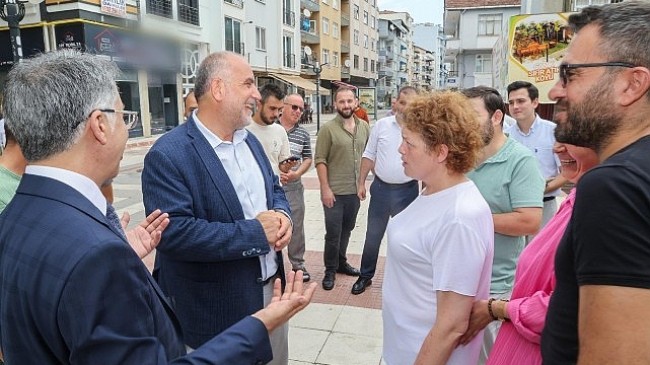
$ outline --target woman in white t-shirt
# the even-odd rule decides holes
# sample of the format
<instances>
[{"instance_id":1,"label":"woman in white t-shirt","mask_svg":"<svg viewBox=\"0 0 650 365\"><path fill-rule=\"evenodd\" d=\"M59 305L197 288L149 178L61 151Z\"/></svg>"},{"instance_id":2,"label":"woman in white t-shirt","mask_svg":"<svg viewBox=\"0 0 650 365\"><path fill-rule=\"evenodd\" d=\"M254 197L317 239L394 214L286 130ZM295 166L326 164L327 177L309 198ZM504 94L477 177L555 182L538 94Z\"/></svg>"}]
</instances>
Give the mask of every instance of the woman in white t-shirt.
<instances>
[{"instance_id":1,"label":"woman in white t-shirt","mask_svg":"<svg viewBox=\"0 0 650 365\"><path fill-rule=\"evenodd\" d=\"M490 209L475 185L464 174L473 168L483 146L478 119L467 99L458 93L438 92L418 97L405 109L402 133L403 141L399 149L406 175L423 182L425 187L418 198L388 223L388 248L383 291L384 360L388 365L417 364L477 364L482 335L465 346L458 346L458 341L467 329L473 300L488 298L493 252L493 223Z\"/></svg>"}]
</instances>

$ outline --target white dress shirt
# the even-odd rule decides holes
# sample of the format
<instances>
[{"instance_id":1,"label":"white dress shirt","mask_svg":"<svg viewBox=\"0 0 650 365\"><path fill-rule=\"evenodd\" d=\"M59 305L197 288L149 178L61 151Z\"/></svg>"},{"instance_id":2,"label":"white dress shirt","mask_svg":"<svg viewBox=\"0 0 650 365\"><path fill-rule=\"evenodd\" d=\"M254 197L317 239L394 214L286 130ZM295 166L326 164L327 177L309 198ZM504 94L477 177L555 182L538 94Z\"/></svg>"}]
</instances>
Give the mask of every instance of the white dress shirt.
<instances>
[{"instance_id":1,"label":"white dress shirt","mask_svg":"<svg viewBox=\"0 0 650 365\"><path fill-rule=\"evenodd\" d=\"M69 186L80 193L87 199L105 216L107 208L107 202L96 183L89 178L76 172L60 168L38 165L28 165L25 170L25 174L33 175L50 178L58 181Z\"/></svg>"},{"instance_id":2,"label":"white dress shirt","mask_svg":"<svg viewBox=\"0 0 650 365\"><path fill-rule=\"evenodd\" d=\"M388 116L377 121L371 131L370 136L362 157L370 159L375 162L374 171L375 175L382 181L391 184L402 184L414 180L405 175L400 153L399 154L398 149L402 141L401 127L396 120L395 116Z\"/></svg>"},{"instance_id":3,"label":"white dress shirt","mask_svg":"<svg viewBox=\"0 0 650 365\"><path fill-rule=\"evenodd\" d=\"M511 137L525 146L534 154L537 160L543 177L547 180L558 175L560 170L560 163L559 159L553 151L555 142L554 131L557 125L550 121L543 119L537 115L528 133L524 133L519 127L517 122L504 131ZM557 196L561 193L559 189L544 195L547 196Z\"/></svg>"},{"instance_id":4,"label":"white dress shirt","mask_svg":"<svg viewBox=\"0 0 650 365\"><path fill-rule=\"evenodd\" d=\"M235 190L243 211L245 219L254 219L261 212L268 210L265 184L261 170L253 154L245 140L249 132L244 129L235 131L232 142L222 140L208 129L198 118L195 111L193 117L199 130L209 143L220 160ZM270 252L264 256L260 256L261 273L264 280L275 274L278 268L276 253L272 247Z\"/></svg>"}]
</instances>

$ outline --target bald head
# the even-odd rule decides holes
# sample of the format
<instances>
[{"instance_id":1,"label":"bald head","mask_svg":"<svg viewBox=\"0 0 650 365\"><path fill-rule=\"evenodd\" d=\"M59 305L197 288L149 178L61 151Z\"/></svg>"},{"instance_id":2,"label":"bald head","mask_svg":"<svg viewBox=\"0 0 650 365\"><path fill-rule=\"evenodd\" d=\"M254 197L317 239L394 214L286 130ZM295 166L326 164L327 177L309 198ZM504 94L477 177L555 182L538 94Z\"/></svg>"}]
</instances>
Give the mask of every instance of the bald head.
<instances>
[{"instance_id":1,"label":"bald head","mask_svg":"<svg viewBox=\"0 0 650 365\"><path fill-rule=\"evenodd\" d=\"M233 73L232 65L237 64L242 62L247 63L245 59L240 55L232 52L225 51L221 52L216 52L211 54L202 61L197 72L194 93L197 100L209 92L211 80L215 78L220 78L226 80L230 80L230 77Z\"/></svg>"}]
</instances>

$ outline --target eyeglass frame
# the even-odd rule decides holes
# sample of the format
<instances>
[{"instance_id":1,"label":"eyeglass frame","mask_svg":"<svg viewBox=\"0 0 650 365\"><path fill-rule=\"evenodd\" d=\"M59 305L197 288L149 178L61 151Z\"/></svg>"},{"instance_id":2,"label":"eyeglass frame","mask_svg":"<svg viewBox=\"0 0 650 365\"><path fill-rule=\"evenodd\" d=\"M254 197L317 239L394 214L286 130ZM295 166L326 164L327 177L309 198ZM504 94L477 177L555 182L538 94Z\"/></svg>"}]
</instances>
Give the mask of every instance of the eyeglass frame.
<instances>
[{"instance_id":1,"label":"eyeglass frame","mask_svg":"<svg viewBox=\"0 0 650 365\"><path fill-rule=\"evenodd\" d=\"M285 102L284 104L286 105L290 105L292 109L292 111L300 110L301 113L303 113L305 109L304 107L301 107L298 105L293 104Z\"/></svg>"},{"instance_id":2,"label":"eyeglass frame","mask_svg":"<svg viewBox=\"0 0 650 365\"><path fill-rule=\"evenodd\" d=\"M134 127L137 122L139 118L139 112L124 110L110 109L106 108L108 109L97 109L98 111L108 113L122 113L123 115L123 120L126 126L127 130L129 130ZM128 116L128 121L124 117L124 116Z\"/></svg>"},{"instance_id":3,"label":"eyeglass frame","mask_svg":"<svg viewBox=\"0 0 650 365\"><path fill-rule=\"evenodd\" d=\"M614 61L612 62L593 63L575 64L563 63L559 65L559 70L558 75L561 82L562 87L566 88L569 82L567 71L580 68L608 67L618 67L633 68L638 66L631 63L622 61Z\"/></svg>"}]
</instances>

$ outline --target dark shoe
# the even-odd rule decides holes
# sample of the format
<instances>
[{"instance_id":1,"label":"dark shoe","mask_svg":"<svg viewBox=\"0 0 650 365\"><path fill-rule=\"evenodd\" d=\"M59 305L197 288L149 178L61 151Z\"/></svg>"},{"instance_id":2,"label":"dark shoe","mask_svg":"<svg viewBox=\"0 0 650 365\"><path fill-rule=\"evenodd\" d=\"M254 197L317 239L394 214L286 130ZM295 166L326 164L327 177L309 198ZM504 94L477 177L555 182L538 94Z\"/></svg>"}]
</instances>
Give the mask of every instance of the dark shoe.
<instances>
[{"instance_id":1,"label":"dark shoe","mask_svg":"<svg viewBox=\"0 0 650 365\"><path fill-rule=\"evenodd\" d=\"M361 272L357 269L353 267L348 263L346 263L342 266L339 266L337 272L340 273L350 276L359 276Z\"/></svg>"},{"instance_id":2,"label":"dark shoe","mask_svg":"<svg viewBox=\"0 0 650 365\"><path fill-rule=\"evenodd\" d=\"M300 271L299 270L303 272L303 282L307 282L310 281L310 274L303 268L301 269L293 269L294 272Z\"/></svg>"},{"instance_id":3,"label":"dark shoe","mask_svg":"<svg viewBox=\"0 0 650 365\"><path fill-rule=\"evenodd\" d=\"M352 288L351 291L352 295L357 295L363 293L367 287L368 287L372 284L372 280L368 278L360 277L355 283Z\"/></svg>"},{"instance_id":4,"label":"dark shoe","mask_svg":"<svg viewBox=\"0 0 650 365\"><path fill-rule=\"evenodd\" d=\"M324 290L332 290L334 286L335 280L335 273L333 272L325 272L325 275L322 282L322 286Z\"/></svg>"}]
</instances>

